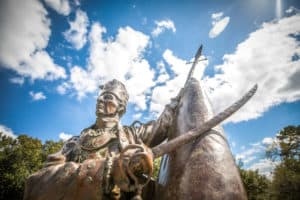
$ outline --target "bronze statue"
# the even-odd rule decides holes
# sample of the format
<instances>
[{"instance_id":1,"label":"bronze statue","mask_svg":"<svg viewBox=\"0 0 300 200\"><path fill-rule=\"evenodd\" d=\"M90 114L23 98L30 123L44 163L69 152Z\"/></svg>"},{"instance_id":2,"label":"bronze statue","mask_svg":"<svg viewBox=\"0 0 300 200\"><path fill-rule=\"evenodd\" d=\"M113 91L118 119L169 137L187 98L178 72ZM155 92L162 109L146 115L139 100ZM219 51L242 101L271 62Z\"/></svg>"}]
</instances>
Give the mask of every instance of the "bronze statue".
<instances>
[{"instance_id":1,"label":"bronze statue","mask_svg":"<svg viewBox=\"0 0 300 200\"><path fill-rule=\"evenodd\" d=\"M125 112L128 99L128 94L124 85L115 79L102 86L102 92L97 100L96 111L97 118L95 124L83 130L79 137L73 137L67 141L61 151L48 157L48 161L43 169L29 177L26 188L24 199L108 199L129 198L142 188L133 184L132 178L127 177L128 170L122 173L124 166L127 161L128 154L140 153L139 166L135 166L137 171L142 169L143 176L138 178L147 183L148 178L143 177L152 172L152 154L148 147L152 147L160 143L166 138L166 134L173 116L173 108L176 106L174 102L166 107L163 113L157 121L152 121L146 124L142 124L137 122L130 126L121 126L119 119ZM133 145L140 144L136 146Z\"/></svg>"},{"instance_id":2,"label":"bronze statue","mask_svg":"<svg viewBox=\"0 0 300 200\"><path fill-rule=\"evenodd\" d=\"M49 156L44 168L29 177L26 184L24 200L62 199L67 200L79 199L143 199L175 199L247 199L243 187L240 177L231 154L225 137L220 127L213 128L236 111L252 97L256 90L257 86L253 88L242 98L223 112L213 117L206 97L198 81L189 76L188 80L178 96L172 99L171 103L167 105L158 120L143 124L137 121L130 126L122 126L119 119L126 111L128 96L125 86L120 82L114 79L101 87L102 91L97 100L96 111L97 118L95 124L83 130L79 136L69 139L60 152ZM153 159L164 155L157 184L152 182L151 177L153 170ZM192 71L201 53L202 46L196 56Z\"/></svg>"}]
</instances>

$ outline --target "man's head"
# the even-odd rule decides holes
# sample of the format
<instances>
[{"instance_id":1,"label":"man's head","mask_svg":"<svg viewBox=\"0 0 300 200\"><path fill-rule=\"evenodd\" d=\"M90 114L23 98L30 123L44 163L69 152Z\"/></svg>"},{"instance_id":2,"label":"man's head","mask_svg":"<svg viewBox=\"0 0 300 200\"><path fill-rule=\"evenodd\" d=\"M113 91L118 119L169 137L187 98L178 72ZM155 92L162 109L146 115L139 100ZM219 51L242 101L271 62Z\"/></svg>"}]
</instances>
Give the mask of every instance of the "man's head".
<instances>
[{"instance_id":1,"label":"man's head","mask_svg":"<svg viewBox=\"0 0 300 200\"><path fill-rule=\"evenodd\" d=\"M100 87L102 90L97 100L96 115L99 117L103 116L104 117L114 117L117 113L120 118L126 111L126 106L129 98L128 93L123 83L115 79L112 79L114 80L108 82Z\"/></svg>"}]
</instances>

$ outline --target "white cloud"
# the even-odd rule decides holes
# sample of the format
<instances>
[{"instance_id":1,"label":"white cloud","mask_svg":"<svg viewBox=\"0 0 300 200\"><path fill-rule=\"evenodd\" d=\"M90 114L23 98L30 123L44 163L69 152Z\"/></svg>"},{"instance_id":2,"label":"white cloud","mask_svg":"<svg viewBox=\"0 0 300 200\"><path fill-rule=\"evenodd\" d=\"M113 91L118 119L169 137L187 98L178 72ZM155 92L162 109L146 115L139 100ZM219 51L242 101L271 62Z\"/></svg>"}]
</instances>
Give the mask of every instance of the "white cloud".
<instances>
[{"instance_id":1,"label":"white cloud","mask_svg":"<svg viewBox=\"0 0 300 200\"><path fill-rule=\"evenodd\" d=\"M67 134L63 132L62 131L59 135L59 138L64 141L68 140L69 139L74 135L70 134Z\"/></svg>"},{"instance_id":2,"label":"white cloud","mask_svg":"<svg viewBox=\"0 0 300 200\"><path fill-rule=\"evenodd\" d=\"M161 61L157 63L158 75L156 79L156 83L163 83L167 81L167 79L168 81L170 77L166 70L166 69L165 65L163 61Z\"/></svg>"},{"instance_id":3,"label":"white cloud","mask_svg":"<svg viewBox=\"0 0 300 200\"><path fill-rule=\"evenodd\" d=\"M0 62L2 66L15 71L20 75L26 77L30 77L32 80L37 79L41 79L52 80L66 77L65 69L55 64L49 54L44 50L47 46L51 32L50 27L50 21L47 17L47 12L43 6L39 1L32 0L24 1L11 0L9 1L4 1L1 5L0 15L1 21L0 38L1 36L0 55Z\"/></svg>"},{"instance_id":4,"label":"white cloud","mask_svg":"<svg viewBox=\"0 0 300 200\"><path fill-rule=\"evenodd\" d=\"M174 34L176 32L176 28L173 21L168 19L168 20L155 21L156 26L154 30L153 30L151 34L152 34L153 37L156 37L162 33L167 30L171 30Z\"/></svg>"},{"instance_id":5,"label":"white cloud","mask_svg":"<svg viewBox=\"0 0 300 200\"><path fill-rule=\"evenodd\" d=\"M170 69L175 75L171 78L169 74L168 74L160 63L162 70L160 70L162 74L166 74L168 76L168 80L166 80L165 84L158 86L153 89L152 97L150 105L150 111L156 115L160 113L163 109L166 104L170 103L170 99L176 96L180 90L184 85L189 71L192 64L185 64L188 62L175 56L171 50L167 49L163 54L164 61L169 65ZM195 67L194 78L200 80L203 74L205 68L208 64L208 60L203 62L198 62L196 69ZM204 59L203 55L200 59ZM158 78L157 82L160 82Z\"/></svg>"},{"instance_id":6,"label":"white cloud","mask_svg":"<svg viewBox=\"0 0 300 200\"><path fill-rule=\"evenodd\" d=\"M213 13L211 16L212 19L214 20L218 20L223 16L223 12L219 12L217 13Z\"/></svg>"},{"instance_id":7,"label":"white cloud","mask_svg":"<svg viewBox=\"0 0 300 200\"><path fill-rule=\"evenodd\" d=\"M24 81L25 81L23 77L16 77L9 79L11 83L22 85L23 85Z\"/></svg>"},{"instance_id":8,"label":"white cloud","mask_svg":"<svg viewBox=\"0 0 300 200\"><path fill-rule=\"evenodd\" d=\"M36 92L36 93L32 91L29 92L29 93L32 98L33 101L45 100L46 98L46 96L42 93L44 92Z\"/></svg>"},{"instance_id":9,"label":"white cloud","mask_svg":"<svg viewBox=\"0 0 300 200\"><path fill-rule=\"evenodd\" d=\"M63 82L61 85L57 86L56 90L57 90L58 93L62 95L66 94L67 90L71 87L70 86L67 82Z\"/></svg>"},{"instance_id":10,"label":"white cloud","mask_svg":"<svg viewBox=\"0 0 300 200\"><path fill-rule=\"evenodd\" d=\"M235 101L250 88L253 84L258 83L258 90L252 99L236 113L226 121L229 122L238 122L259 117L266 111L273 106L285 102L292 102L300 99L300 60L291 60L296 55L300 55L300 42L296 40L295 35L300 35L300 15L296 15L282 19L277 22L264 23L261 28L251 33L248 38L237 46L236 51L232 54L223 55L224 64L215 67L217 74L213 77L206 77L204 81L206 89L214 107L218 113Z\"/></svg>"},{"instance_id":11,"label":"white cloud","mask_svg":"<svg viewBox=\"0 0 300 200\"><path fill-rule=\"evenodd\" d=\"M278 161L274 161L267 159L261 159L256 163L255 163L248 168L246 169L251 170L258 170L259 173L266 176L267 178L271 179L272 177L272 173L277 165L279 164Z\"/></svg>"},{"instance_id":12,"label":"white cloud","mask_svg":"<svg viewBox=\"0 0 300 200\"><path fill-rule=\"evenodd\" d=\"M252 161L263 154L264 154L265 150L265 147L259 143L257 144L252 144L250 148L246 149L245 149L241 152L236 155L236 160L240 160L240 159L246 164Z\"/></svg>"},{"instance_id":13,"label":"white cloud","mask_svg":"<svg viewBox=\"0 0 300 200\"><path fill-rule=\"evenodd\" d=\"M258 83L259 87L257 92L251 100L242 108L225 122L237 122L256 118L260 116L272 106L285 102L292 102L300 99L300 78L300 60L291 60L300 54L300 46L294 35L300 34L300 25L298 22L300 19L300 15L295 15L276 22L263 23L262 27L250 34L248 38L237 46L236 51L232 54L224 56L224 64L215 67L217 73L212 77L204 77L203 84L207 92L216 113L221 111L241 97L242 95L256 83ZM190 66L186 65L186 61L173 55L172 51L166 50L163 55L164 61L169 65L175 76L169 78L164 85L160 85L154 88L150 105L150 112L160 113L171 97L175 96L183 85L187 75L188 70ZM196 78L200 79L202 73L198 73ZM202 72L201 67L195 67Z\"/></svg>"},{"instance_id":14,"label":"white cloud","mask_svg":"<svg viewBox=\"0 0 300 200\"><path fill-rule=\"evenodd\" d=\"M0 124L0 132L7 136L14 138L16 138L17 137L10 128L9 128L5 126Z\"/></svg>"},{"instance_id":15,"label":"white cloud","mask_svg":"<svg viewBox=\"0 0 300 200\"><path fill-rule=\"evenodd\" d=\"M293 14L298 13L300 12L300 10L293 6L290 6L285 12L288 14L290 14L295 13Z\"/></svg>"},{"instance_id":16,"label":"white cloud","mask_svg":"<svg viewBox=\"0 0 300 200\"><path fill-rule=\"evenodd\" d=\"M73 22L69 22L70 26L70 27L64 34L65 39L69 42L78 50L82 48L85 44L87 41L87 29L89 22L88 18L86 13L80 10L77 10L76 13L76 17L74 21Z\"/></svg>"},{"instance_id":17,"label":"white cloud","mask_svg":"<svg viewBox=\"0 0 300 200\"><path fill-rule=\"evenodd\" d=\"M246 164L251 162L255 160L256 158L257 160L257 156L249 156L247 157L241 160L243 160L243 164L244 162Z\"/></svg>"},{"instance_id":18,"label":"white cloud","mask_svg":"<svg viewBox=\"0 0 300 200\"><path fill-rule=\"evenodd\" d=\"M138 120L142 117L142 113L137 113L133 115L133 118L134 120Z\"/></svg>"},{"instance_id":19,"label":"white cloud","mask_svg":"<svg viewBox=\"0 0 300 200\"><path fill-rule=\"evenodd\" d=\"M57 12L60 14L64 15L66 16L70 14L71 10L71 8L68 0L45 0L46 4L52 8Z\"/></svg>"},{"instance_id":20,"label":"white cloud","mask_svg":"<svg viewBox=\"0 0 300 200\"><path fill-rule=\"evenodd\" d=\"M273 161L269 159L265 158L265 153L266 151L275 140L276 142L276 138L266 137L262 139L262 141L252 144L251 143L249 149L244 146L241 147L241 152L236 155L236 160L237 160L241 159L243 163L247 166L246 169L254 170L258 170L260 174L265 175L269 178L272 178L272 173L276 165L279 164L279 161Z\"/></svg>"},{"instance_id":21,"label":"white cloud","mask_svg":"<svg viewBox=\"0 0 300 200\"><path fill-rule=\"evenodd\" d=\"M220 13L213 13L211 17L212 19L212 24L213 26L209 33L209 37L212 38L218 37L217 36L221 33L222 33L229 23L230 21L230 17L227 16L222 18L223 14L223 12L218 12Z\"/></svg>"},{"instance_id":22,"label":"white cloud","mask_svg":"<svg viewBox=\"0 0 300 200\"><path fill-rule=\"evenodd\" d=\"M123 82L126 86L130 96L129 101L137 106L137 108L144 110L147 108L146 103L146 98L150 88L155 85L154 78L154 72L150 67L149 62L143 58L143 53L149 44L149 38L148 36L129 27L120 28L115 38L111 38L106 42L101 35L106 32L106 29L98 23L93 23L89 36L90 48L90 54L88 60L88 64L86 68L75 66L71 69L71 73L69 83L70 87L75 90L79 99L83 97L88 93L92 93L97 91L99 84L102 84L114 78Z\"/></svg>"},{"instance_id":23,"label":"white cloud","mask_svg":"<svg viewBox=\"0 0 300 200\"><path fill-rule=\"evenodd\" d=\"M82 0L74 0L75 5L80 6L81 3L79 2Z\"/></svg>"},{"instance_id":24,"label":"white cloud","mask_svg":"<svg viewBox=\"0 0 300 200\"><path fill-rule=\"evenodd\" d=\"M263 139L262 144L267 145L271 145L273 143L274 139L269 137L267 137Z\"/></svg>"},{"instance_id":25,"label":"white cloud","mask_svg":"<svg viewBox=\"0 0 300 200\"><path fill-rule=\"evenodd\" d=\"M90 75L91 73L78 66L74 66L71 70L70 83L71 87L76 90L77 94L77 97L80 99L86 95L86 93L91 93L96 91L98 87L97 80L92 78Z\"/></svg>"},{"instance_id":26,"label":"white cloud","mask_svg":"<svg viewBox=\"0 0 300 200\"><path fill-rule=\"evenodd\" d=\"M231 145L232 147L236 147L236 143L233 141L232 140Z\"/></svg>"}]
</instances>

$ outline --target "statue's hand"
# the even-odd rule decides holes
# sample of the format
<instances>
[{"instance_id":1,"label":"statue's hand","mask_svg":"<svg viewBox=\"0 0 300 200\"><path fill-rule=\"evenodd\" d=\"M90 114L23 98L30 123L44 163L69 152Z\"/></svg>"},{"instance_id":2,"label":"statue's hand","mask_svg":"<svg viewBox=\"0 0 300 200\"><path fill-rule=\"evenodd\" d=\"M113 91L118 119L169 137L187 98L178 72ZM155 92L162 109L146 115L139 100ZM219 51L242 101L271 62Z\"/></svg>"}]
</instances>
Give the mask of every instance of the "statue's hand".
<instances>
[{"instance_id":1,"label":"statue's hand","mask_svg":"<svg viewBox=\"0 0 300 200\"><path fill-rule=\"evenodd\" d=\"M129 192L130 191L135 191L138 186L142 186L148 183L151 177L153 170L153 158L151 150L147 147L143 145L139 145L135 144L136 145L129 145L122 151L120 155L115 161L113 173L115 183L119 186L121 190Z\"/></svg>"}]
</instances>

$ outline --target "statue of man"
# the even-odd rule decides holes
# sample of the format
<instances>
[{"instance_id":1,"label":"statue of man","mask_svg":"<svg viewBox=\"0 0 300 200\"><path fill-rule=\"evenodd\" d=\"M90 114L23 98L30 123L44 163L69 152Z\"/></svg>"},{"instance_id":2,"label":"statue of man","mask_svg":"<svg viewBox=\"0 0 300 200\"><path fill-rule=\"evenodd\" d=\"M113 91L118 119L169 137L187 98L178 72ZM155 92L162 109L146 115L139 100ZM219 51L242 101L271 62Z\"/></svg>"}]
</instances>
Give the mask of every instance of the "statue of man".
<instances>
[{"instance_id":1,"label":"statue of man","mask_svg":"<svg viewBox=\"0 0 300 200\"><path fill-rule=\"evenodd\" d=\"M138 150L134 148L120 156L121 152L131 145L138 144L143 147L144 152L141 154L146 155L136 161L133 172L139 171L139 174L147 174L151 168L152 160L152 154L146 148L154 146L164 141L167 137L167 131L171 125L172 118L176 105L176 99L172 100L171 104L167 105L158 120L144 124L137 122L130 126L121 126L120 119L126 111L126 107L129 97L125 87L120 81L114 79L101 87L102 91L97 100L96 111L96 122L92 125L81 132L80 136L73 137L67 141L61 151L55 154L49 155L44 168L29 177L26 186L24 200L62 199L66 200L83 199L128 199L135 195L130 193L141 188L135 188L135 182L129 177L127 171L124 172L123 165L129 162L125 154L134 154Z\"/></svg>"}]
</instances>

